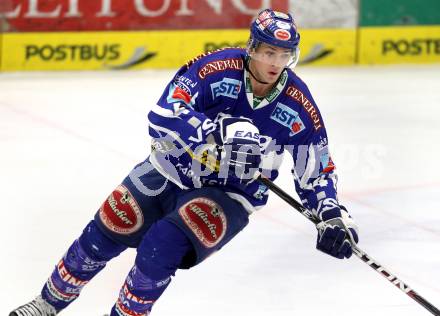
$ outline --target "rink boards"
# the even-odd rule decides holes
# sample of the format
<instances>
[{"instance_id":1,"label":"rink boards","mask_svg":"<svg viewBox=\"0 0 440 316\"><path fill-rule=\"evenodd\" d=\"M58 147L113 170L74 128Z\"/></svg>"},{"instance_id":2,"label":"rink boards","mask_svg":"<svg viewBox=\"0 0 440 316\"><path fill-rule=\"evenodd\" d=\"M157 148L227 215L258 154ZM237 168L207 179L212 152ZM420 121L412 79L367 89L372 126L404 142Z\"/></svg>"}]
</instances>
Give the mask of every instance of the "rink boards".
<instances>
[{"instance_id":1,"label":"rink boards","mask_svg":"<svg viewBox=\"0 0 440 316\"><path fill-rule=\"evenodd\" d=\"M245 47L249 34L249 30L228 30L217 30L165 31L111 32L70 32L48 33L9 33L4 35L4 42L2 70L6 71L25 70L88 70L134 68L138 69L151 68L176 68L187 62L199 54L225 47ZM350 30L305 30L301 45L303 59L308 58L312 62L318 64L351 64L354 58L355 31Z\"/></svg>"},{"instance_id":2,"label":"rink boards","mask_svg":"<svg viewBox=\"0 0 440 316\"><path fill-rule=\"evenodd\" d=\"M215 30L155 31L90 32L4 33L1 37L1 71L66 70L94 70L117 69L175 68L180 66L201 53L225 47L245 47L248 35L248 29L230 30ZM440 26L408 26L404 27L365 27L357 29L305 29L301 31L301 63L312 65L392 64L399 63L433 63L440 62Z\"/></svg>"}]
</instances>

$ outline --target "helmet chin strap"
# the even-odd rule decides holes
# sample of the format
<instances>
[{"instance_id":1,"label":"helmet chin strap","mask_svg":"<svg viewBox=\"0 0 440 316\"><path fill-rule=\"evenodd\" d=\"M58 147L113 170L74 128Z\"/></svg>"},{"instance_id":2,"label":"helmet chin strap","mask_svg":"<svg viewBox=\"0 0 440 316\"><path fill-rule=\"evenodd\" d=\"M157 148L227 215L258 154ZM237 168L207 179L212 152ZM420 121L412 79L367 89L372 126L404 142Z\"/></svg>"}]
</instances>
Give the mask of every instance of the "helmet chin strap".
<instances>
[{"instance_id":1,"label":"helmet chin strap","mask_svg":"<svg viewBox=\"0 0 440 316\"><path fill-rule=\"evenodd\" d=\"M245 62L245 64L244 62L245 68L251 75L256 81L262 84L271 84L268 82L262 81L258 79L250 69L249 65L250 61L250 60L249 58L249 62Z\"/></svg>"}]
</instances>

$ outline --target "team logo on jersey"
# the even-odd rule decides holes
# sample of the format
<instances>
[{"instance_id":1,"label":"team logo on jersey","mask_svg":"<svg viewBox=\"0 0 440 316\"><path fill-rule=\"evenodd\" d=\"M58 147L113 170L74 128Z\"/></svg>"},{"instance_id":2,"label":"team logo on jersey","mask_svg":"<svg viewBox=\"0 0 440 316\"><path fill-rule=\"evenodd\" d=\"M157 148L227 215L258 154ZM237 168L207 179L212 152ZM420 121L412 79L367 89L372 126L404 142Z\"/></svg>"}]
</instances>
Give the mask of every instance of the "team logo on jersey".
<instances>
[{"instance_id":1,"label":"team logo on jersey","mask_svg":"<svg viewBox=\"0 0 440 316\"><path fill-rule=\"evenodd\" d=\"M336 168L328 152L328 150L325 150L324 153L321 154L320 158L322 169L322 173L328 173L332 171Z\"/></svg>"},{"instance_id":2,"label":"team logo on jersey","mask_svg":"<svg viewBox=\"0 0 440 316\"><path fill-rule=\"evenodd\" d=\"M225 96L230 98L237 99L240 92L242 83L241 81L229 78L225 78L221 81L217 82L211 84L212 97L214 99L219 96Z\"/></svg>"},{"instance_id":3,"label":"team logo on jersey","mask_svg":"<svg viewBox=\"0 0 440 316\"><path fill-rule=\"evenodd\" d=\"M191 200L179 208L179 213L184 222L206 248L212 248L220 242L226 233L227 225L227 219L221 207L214 201L207 198L200 197Z\"/></svg>"},{"instance_id":4,"label":"team logo on jersey","mask_svg":"<svg viewBox=\"0 0 440 316\"><path fill-rule=\"evenodd\" d=\"M305 129L305 125L304 124L299 116L298 112L295 111L282 103L278 102L274 110L271 115L271 119L290 129L290 136L293 136L299 133Z\"/></svg>"},{"instance_id":5,"label":"team logo on jersey","mask_svg":"<svg viewBox=\"0 0 440 316\"><path fill-rule=\"evenodd\" d=\"M188 104L191 102L191 98L190 94L180 87L174 84L171 84L169 88L169 94L168 92L167 102L170 103L182 102L186 104Z\"/></svg>"},{"instance_id":6,"label":"team logo on jersey","mask_svg":"<svg viewBox=\"0 0 440 316\"><path fill-rule=\"evenodd\" d=\"M104 225L113 232L126 235L137 231L142 227L144 220L141 210L134 198L125 186L119 185L112 193L102 205L99 211L99 216Z\"/></svg>"}]
</instances>

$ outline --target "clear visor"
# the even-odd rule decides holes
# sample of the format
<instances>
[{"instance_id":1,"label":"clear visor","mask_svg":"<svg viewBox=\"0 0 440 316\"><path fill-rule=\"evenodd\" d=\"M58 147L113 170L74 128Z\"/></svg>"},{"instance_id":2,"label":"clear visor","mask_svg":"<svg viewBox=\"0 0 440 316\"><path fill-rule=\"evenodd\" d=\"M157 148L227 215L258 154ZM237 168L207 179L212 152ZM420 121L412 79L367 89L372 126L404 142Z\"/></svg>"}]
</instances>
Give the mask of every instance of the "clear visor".
<instances>
[{"instance_id":1,"label":"clear visor","mask_svg":"<svg viewBox=\"0 0 440 316\"><path fill-rule=\"evenodd\" d=\"M285 67L294 68L298 62L300 53L298 46L296 49L292 51L278 52L271 50L264 49L264 50L258 52L254 49L251 50L249 54L251 58L261 62L279 67Z\"/></svg>"}]
</instances>

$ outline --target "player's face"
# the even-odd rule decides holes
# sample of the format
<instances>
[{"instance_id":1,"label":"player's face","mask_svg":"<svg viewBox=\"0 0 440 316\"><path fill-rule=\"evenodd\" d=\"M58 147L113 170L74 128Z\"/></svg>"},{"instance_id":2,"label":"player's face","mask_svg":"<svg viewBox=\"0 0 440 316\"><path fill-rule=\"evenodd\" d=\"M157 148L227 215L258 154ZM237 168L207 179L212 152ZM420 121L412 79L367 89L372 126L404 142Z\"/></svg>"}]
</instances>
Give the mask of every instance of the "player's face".
<instances>
[{"instance_id":1,"label":"player's face","mask_svg":"<svg viewBox=\"0 0 440 316\"><path fill-rule=\"evenodd\" d=\"M251 59L254 65L253 65L261 80L270 83L276 82L284 68L288 65L292 59L293 51L288 49L273 46L263 43L261 43L257 48L250 53Z\"/></svg>"}]
</instances>

